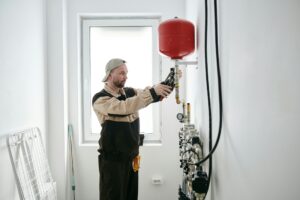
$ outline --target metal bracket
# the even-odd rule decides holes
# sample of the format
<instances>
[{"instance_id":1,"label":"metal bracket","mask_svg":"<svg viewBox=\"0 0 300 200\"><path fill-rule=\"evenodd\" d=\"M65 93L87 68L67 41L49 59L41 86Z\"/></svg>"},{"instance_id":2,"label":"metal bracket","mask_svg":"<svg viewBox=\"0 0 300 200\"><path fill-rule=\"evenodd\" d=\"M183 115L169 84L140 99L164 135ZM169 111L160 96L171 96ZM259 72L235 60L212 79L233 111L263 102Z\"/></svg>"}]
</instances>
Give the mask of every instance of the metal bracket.
<instances>
[{"instance_id":1,"label":"metal bracket","mask_svg":"<svg viewBox=\"0 0 300 200\"><path fill-rule=\"evenodd\" d=\"M188 61L176 60L176 64L181 65L185 65L183 66L187 67L187 65L195 65L197 69L198 67L198 61L197 60L193 61Z\"/></svg>"},{"instance_id":2,"label":"metal bracket","mask_svg":"<svg viewBox=\"0 0 300 200\"><path fill-rule=\"evenodd\" d=\"M197 65L198 63L198 61L178 61L176 62L180 65Z\"/></svg>"}]
</instances>

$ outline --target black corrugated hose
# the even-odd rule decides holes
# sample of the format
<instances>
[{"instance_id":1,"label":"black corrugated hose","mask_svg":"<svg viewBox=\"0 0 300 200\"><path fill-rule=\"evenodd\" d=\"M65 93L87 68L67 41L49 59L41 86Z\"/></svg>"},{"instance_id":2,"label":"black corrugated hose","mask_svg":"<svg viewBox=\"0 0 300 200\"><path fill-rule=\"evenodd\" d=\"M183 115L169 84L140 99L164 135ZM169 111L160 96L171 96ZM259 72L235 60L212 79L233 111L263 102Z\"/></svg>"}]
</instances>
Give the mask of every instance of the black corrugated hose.
<instances>
[{"instance_id":1,"label":"black corrugated hose","mask_svg":"<svg viewBox=\"0 0 300 200\"><path fill-rule=\"evenodd\" d=\"M209 189L212 171L212 156L218 145L220 139L222 128L223 103L222 96L222 86L220 69L219 54L218 33L218 15L217 4L217 0L214 0L214 14L215 36L215 50L216 58L218 82L219 104L219 123L218 134L216 142L213 148L212 147L212 117L211 106L210 91L209 80L207 52L207 40L208 8L208 0L205 0L205 66L206 72L207 94L208 101L209 123L209 153L204 159L194 164L199 165L203 163L208 159L209 159L208 185L208 188L204 198L204 200L206 196Z\"/></svg>"}]
</instances>

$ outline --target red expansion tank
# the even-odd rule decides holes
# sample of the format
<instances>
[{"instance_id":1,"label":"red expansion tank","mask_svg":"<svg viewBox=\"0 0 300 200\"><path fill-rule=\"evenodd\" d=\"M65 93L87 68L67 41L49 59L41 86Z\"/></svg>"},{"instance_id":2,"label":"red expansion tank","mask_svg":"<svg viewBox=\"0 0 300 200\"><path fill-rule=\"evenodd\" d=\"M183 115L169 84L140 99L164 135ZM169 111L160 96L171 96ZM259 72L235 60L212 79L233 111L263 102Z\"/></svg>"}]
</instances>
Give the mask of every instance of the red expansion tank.
<instances>
[{"instance_id":1,"label":"red expansion tank","mask_svg":"<svg viewBox=\"0 0 300 200\"><path fill-rule=\"evenodd\" d=\"M190 22L186 20L177 18L175 17L174 19L170 19L165 21L160 24L158 28L159 36L159 51L163 54L171 58L172 59L181 59L185 56L193 52L195 48L195 30L194 25Z\"/></svg>"}]
</instances>

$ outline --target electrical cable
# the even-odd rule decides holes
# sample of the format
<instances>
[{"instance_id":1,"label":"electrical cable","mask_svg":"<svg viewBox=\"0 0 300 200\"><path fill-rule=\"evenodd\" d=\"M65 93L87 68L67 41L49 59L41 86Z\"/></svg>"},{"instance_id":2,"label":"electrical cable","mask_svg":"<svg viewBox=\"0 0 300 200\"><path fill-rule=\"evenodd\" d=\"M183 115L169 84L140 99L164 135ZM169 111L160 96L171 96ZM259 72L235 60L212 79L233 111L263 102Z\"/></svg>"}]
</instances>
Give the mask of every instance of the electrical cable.
<instances>
[{"instance_id":1,"label":"electrical cable","mask_svg":"<svg viewBox=\"0 0 300 200\"><path fill-rule=\"evenodd\" d=\"M197 152L193 149L188 149L190 150L187 150L182 153L182 158L184 154L185 155L187 153L191 152L195 154L195 156L196 154L199 159L200 157Z\"/></svg>"}]
</instances>

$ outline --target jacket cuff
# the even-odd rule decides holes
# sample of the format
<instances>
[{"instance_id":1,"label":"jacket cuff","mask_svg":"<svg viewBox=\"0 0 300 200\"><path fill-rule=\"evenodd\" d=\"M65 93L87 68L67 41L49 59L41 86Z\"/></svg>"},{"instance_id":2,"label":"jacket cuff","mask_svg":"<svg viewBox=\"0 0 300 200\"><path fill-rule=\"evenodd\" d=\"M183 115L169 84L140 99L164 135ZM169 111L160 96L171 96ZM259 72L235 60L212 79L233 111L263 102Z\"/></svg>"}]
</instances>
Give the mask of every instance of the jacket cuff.
<instances>
[{"instance_id":1,"label":"jacket cuff","mask_svg":"<svg viewBox=\"0 0 300 200\"><path fill-rule=\"evenodd\" d=\"M160 100L160 96L156 94L155 90L153 89L155 88L151 88L150 91L151 95L153 99L153 103L156 102L158 102Z\"/></svg>"}]
</instances>

